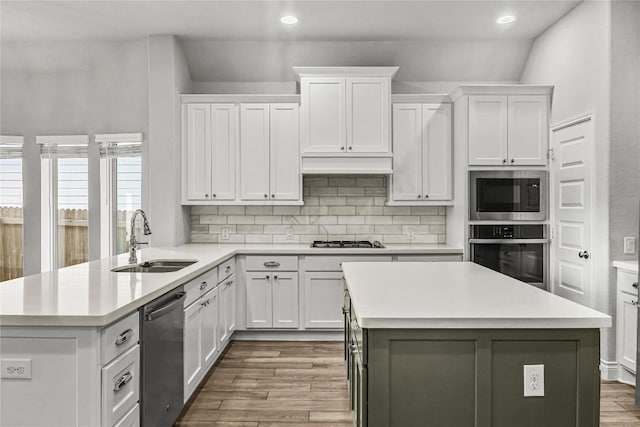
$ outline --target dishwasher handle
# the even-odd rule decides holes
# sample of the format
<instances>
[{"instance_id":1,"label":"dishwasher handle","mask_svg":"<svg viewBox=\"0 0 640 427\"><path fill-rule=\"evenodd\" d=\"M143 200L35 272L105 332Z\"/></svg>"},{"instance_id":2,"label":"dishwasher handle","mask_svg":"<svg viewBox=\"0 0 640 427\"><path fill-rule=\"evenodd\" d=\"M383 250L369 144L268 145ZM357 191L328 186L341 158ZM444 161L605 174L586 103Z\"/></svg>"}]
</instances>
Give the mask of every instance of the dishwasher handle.
<instances>
[{"instance_id":1,"label":"dishwasher handle","mask_svg":"<svg viewBox=\"0 0 640 427\"><path fill-rule=\"evenodd\" d=\"M179 292L174 295L174 299L172 301L165 305L150 312L145 314L145 320L152 321L158 318L171 311L173 307L182 302L182 299L186 296L185 292Z\"/></svg>"}]
</instances>

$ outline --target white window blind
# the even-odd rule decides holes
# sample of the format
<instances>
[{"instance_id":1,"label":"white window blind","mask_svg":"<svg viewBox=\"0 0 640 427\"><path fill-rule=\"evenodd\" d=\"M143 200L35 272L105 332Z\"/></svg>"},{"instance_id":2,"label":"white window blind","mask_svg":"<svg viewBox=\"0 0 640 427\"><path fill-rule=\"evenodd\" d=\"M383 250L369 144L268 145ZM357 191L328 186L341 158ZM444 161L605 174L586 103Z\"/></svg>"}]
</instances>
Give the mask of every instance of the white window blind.
<instances>
[{"instance_id":1,"label":"white window blind","mask_svg":"<svg viewBox=\"0 0 640 427\"><path fill-rule=\"evenodd\" d=\"M0 138L0 159L22 159L22 151L24 142L24 138L21 136L10 136L2 135Z\"/></svg>"},{"instance_id":2,"label":"white window blind","mask_svg":"<svg viewBox=\"0 0 640 427\"><path fill-rule=\"evenodd\" d=\"M41 158L72 158L87 157L88 153L88 143L89 139L88 135L58 135L54 136L36 136L36 143L41 146Z\"/></svg>"},{"instance_id":3,"label":"white window blind","mask_svg":"<svg viewBox=\"0 0 640 427\"><path fill-rule=\"evenodd\" d=\"M137 157L141 156L143 135L142 133L123 133L119 134L96 134L95 139L96 143L100 144L100 156L104 158L107 157Z\"/></svg>"}]
</instances>

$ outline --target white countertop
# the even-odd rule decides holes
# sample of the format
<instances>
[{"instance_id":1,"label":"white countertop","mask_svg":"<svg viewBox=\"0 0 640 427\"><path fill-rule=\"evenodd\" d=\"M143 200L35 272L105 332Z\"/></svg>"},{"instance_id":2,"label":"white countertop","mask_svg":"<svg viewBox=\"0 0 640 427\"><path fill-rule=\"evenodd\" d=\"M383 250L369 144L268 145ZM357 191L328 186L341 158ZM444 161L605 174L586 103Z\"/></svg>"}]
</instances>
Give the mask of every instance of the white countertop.
<instances>
[{"instance_id":1,"label":"white countertop","mask_svg":"<svg viewBox=\"0 0 640 427\"><path fill-rule=\"evenodd\" d=\"M128 254L121 255L72 266L45 273L33 275L0 283L0 326L104 326L135 310L150 301L201 274L234 255L245 254L291 254L300 255L313 254L317 255L336 254L461 254L463 249L447 245L390 245L386 248L366 249L320 249L298 244L267 245L263 244L189 244L172 248L148 248L138 252L138 262L156 259L192 259L198 262L179 271L168 273L113 273L110 269L127 264Z\"/></svg>"},{"instance_id":2,"label":"white countertop","mask_svg":"<svg viewBox=\"0 0 640 427\"><path fill-rule=\"evenodd\" d=\"M612 262L614 267L619 269L624 270L631 272L638 273L638 261L636 260L617 260Z\"/></svg>"},{"instance_id":3,"label":"white countertop","mask_svg":"<svg viewBox=\"0 0 640 427\"><path fill-rule=\"evenodd\" d=\"M464 328L530 328L599 328L611 326L611 317L486 268L470 262L388 263L360 263L346 262L342 264L344 275L358 323L362 328L410 328L415 329Z\"/></svg>"}]
</instances>

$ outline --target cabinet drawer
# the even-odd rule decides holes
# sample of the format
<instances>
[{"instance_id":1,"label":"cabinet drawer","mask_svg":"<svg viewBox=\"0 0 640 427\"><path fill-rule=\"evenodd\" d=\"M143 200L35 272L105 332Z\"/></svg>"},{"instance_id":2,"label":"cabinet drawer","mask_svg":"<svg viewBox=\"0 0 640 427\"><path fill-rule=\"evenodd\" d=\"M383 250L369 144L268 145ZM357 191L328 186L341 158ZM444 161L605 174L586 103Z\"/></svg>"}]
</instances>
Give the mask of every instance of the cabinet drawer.
<instances>
[{"instance_id":1,"label":"cabinet drawer","mask_svg":"<svg viewBox=\"0 0 640 427\"><path fill-rule=\"evenodd\" d=\"M102 369L102 426L109 426L114 425L116 421L120 420L138 403L140 386L139 375L139 346L135 345L117 359Z\"/></svg>"},{"instance_id":2,"label":"cabinet drawer","mask_svg":"<svg viewBox=\"0 0 640 427\"><path fill-rule=\"evenodd\" d=\"M140 407L137 403L123 418L116 422L113 427L140 427Z\"/></svg>"},{"instance_id":3,"label":"cabinet drawer","mask_svg":"<svg viewBox=\"0 0 640 427\"><path fill-rule=\"evenodd\" d=\"M392 256L374 255L361 255L359 256L355 255L347 256L306 256L304 262L304 267L305 271L334 271L338 272L342 271L341 264L343 262L392 262Z\"/></svg>"},{"instance_id":4,"label":"cabinet drawer","mask_svg":"<svg viewBox=\"0 0 640 427\"><path fill-rule=\"evenodd\" d=\"M230 276L235 273L235 258L231 258L218 266L218 282L222 282L222 281Z\"/></svg>"},{"instance_id":5,"label":"cabinet drawer","mask_svg":"<svg viewBox=\"0 0 640 427\"><path fill-rule=\"evenodd\" d=\"M139 314L136 310L136 312L101 330L101 360L102 364L106 364L124 352L138 343L139 339Z\"/></svg>"},{"instance_id":6,"label":"cabinet drawer","mask_svg":"<svg viewBox=\"0 0 640 427\"><path fill-rule=\"evenodd\" d=\"M246 261L246 267L247 271L298 271L298 256L247 256Z\"/></svg>"},{"instance_id":7,"label":"cabinet drawer","mask_svg":"<svg viewBox=\"0 0 640 427\"><path fill-rule=\"evenodd\" d=\"M218 282L218 267L214 267L214 268L187 283L184 287L186 294L184 305L185 308L216 286Z\"/></svg>"},{"instance_id":8,"label":"cabinet drawer","mask_svg":"<svg viewBox=\"0 0 640 427\"><path fill-rule=\"evenodd\" d=\"M619 291L621 291L635 296L638 295L638 280L637 275L624 271L618 271L617 276L617 284Z\"/></svg>"}]
</instances>

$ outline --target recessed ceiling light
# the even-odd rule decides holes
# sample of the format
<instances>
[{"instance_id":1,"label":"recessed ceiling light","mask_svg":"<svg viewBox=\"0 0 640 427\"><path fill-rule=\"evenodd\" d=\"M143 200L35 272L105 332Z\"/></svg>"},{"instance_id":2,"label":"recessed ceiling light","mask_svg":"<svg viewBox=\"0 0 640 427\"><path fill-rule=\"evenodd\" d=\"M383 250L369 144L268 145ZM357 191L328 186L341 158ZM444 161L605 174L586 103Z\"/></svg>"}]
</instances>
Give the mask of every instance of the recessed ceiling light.
<instances>
[{"instance_id":1,"label":"recessed ceiling light","mask_svg":"<svg viewBox=\"0 0 640 427\"><path fill-rule=\"evenodd\" d=\"M284 24L286 24L290 25L298 23L298 18L294 16L288 15L289 16L285 16L281 17L280 21Z\"/></svg>"},{"instance_id":2,"label":"recessed ceiling light","mask_svg":"<svg viewBox=\"0 0 640 427\"><path fill-rule=\"evenodd\" d=\"M498 18L496 21L499 24L506 24L513 23L516 19L516 17L512 15L506 15Z\"/></svg>"}]
</instances>

